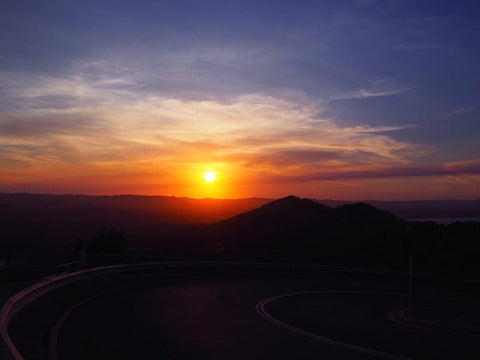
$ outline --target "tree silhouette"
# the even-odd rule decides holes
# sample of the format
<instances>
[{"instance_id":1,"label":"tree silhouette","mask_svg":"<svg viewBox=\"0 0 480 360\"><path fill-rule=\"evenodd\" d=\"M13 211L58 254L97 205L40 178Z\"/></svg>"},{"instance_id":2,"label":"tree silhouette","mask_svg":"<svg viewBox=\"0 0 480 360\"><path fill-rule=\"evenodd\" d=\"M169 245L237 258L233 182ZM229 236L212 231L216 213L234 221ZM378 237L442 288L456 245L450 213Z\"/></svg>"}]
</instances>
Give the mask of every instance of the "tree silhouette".
<instances>
[{"instance_id":1,"label":"tree silhouette","mask_svg":"<svg viewBox=\"0 0 480 360\"><path fill-rule=\"evenodd\" d=\"M89 257L94 256L100 256L105 260L109 259L114 262L117 261L124 260L128 252L128 242L123 231L112 227L102 227L97 232L93 238L87 243L87 253Z\"/></svg>"}]
</instances>

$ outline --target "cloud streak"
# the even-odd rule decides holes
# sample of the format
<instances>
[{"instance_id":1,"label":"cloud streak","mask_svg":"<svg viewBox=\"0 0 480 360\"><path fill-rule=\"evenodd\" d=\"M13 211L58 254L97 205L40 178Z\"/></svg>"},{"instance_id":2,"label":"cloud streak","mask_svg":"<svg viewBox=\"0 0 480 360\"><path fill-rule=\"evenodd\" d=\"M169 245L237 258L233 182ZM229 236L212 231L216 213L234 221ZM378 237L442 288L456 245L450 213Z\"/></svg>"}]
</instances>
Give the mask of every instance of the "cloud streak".
<instances>
[{"instance_id":1,"label":"cloud streak","mask_svg":"<svg viewBox=\"0 0 480 360\"><path fill-rule=\"evenodd\" d=\"M439 44L400 44L395 46L391 48L402 50L432 50L439 49L443 47L443 45Z\"/></svg>"},{"instance_id":2,"label":"cloud streak","mask_svg":"<svg viewBox=\"0 0 480 360\"><path fill-rule=\"evenodd\" d=\"M82 88L72 106L44 107L31 104L0 115L0 141L4 152L16 151L17 165L40 166L79 166L89 169L97 167L142 167L148 162L155 164L170 164L172 169L197 162L223 162L274 173L280 168L291 171L309 171L318 166L330 166L333 170L362 166L372 161L379 163L408 163L412 158L431 153L434 149L428 146L396 140L390 134L412 126L366 126L340 127L331 119L317 117L321 112L318 105L305 95L295 94L295 101L257 94L242 95L225 102L210 100L186 100L161 96L141 97L132 89L127 90L124 85L132 86L133 82L118 75L113 81L111 76L88 79L73 77L47 80L54 85L46 93L62 98L70 95L71 89ZM33 79L22 92L17 88L14 95L23 99L46 95L40 90L31 90L39 79ZM89 99L98 95L103 101L90 102ZM33 146L36 152L26 151Z\"/></svg>"},{"instance_id":3,"label":"cloud streak","mask_svg":"<svg viewBox=\"0 0 480 360\"><path fill-rule=\"evenodd\" d=\"M480 176L480 158L472 160L450 163L439 166L394 167L376 168L370 169L366 167L360 170L340 171L323 171L295 176L280 176L274 177L270 180L276 182L287 183L321 181L332 180L361 179L376 179L430 177L460 176L465 175Z\"/></svg>"},{"instance_id":4,"label":"cloud streak","mask_svg":"<svg viewBox=\"0 0 480 360\"><path fill-rule=\"evenodd\" d=\"M397 85L395 81L391 79L381 79L373 82L368 86L364 87L360 87L359 89L340 92L333 95L328 98L327 101L328 102L343 100L366 99L370 98L385 97L406 93L416 88L417 87L411 86L401 86Z\"/></svg>"},{"instance_id":5,"label":"cloud streak","mask_svg":"<svg viewBox=\"0 0 480 360\"><path fill-rule=\"evenodd\" d=\"M445 119L453 117L464 116L470 114L476 110L476 107L472 106L470 107L464 107L458 108L448 112L441 113L436 116L436 118L441 119Z\"/></svg>"}]
</instances>

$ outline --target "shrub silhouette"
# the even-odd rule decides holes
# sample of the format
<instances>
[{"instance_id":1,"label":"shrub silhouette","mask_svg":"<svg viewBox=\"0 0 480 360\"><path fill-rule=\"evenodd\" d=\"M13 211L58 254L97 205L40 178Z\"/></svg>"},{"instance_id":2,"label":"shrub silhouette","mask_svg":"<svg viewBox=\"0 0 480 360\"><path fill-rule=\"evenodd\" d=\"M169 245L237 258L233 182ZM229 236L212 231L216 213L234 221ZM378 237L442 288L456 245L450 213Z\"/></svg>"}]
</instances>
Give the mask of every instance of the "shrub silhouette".
<instances>
[{"instance_id":1,"label":"shrub silhouette","mask_svg":"<svg viewBox=\"0 0 480 360\"><path fill-rule=\"evenodd\" d=\"M101 262L113 262L125 260L128 250L128 242L123 231L112 227L101 227L92 239L87 243L87 256Z\"/></svg>"}]
</instances>

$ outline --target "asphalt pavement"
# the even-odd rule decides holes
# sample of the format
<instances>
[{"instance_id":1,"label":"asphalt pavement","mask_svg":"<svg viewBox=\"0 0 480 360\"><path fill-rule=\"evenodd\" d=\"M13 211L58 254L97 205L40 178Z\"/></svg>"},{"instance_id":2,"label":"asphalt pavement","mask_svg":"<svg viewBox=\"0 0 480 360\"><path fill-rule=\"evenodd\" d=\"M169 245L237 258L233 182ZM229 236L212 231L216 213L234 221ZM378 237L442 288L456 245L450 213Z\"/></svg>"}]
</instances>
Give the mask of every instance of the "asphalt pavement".
<instances>
[{"instance_id":1,"label":"asphalt pavement","mask_svg":"<svg viewBox=\"0 0 480 360\"><path fill-rule=\"evenodd\" d=\"M96 293L71 304L63 313L68 312L57 325L57 359L192 359L377 359L383 357L323 342L280 327L259 315L255 307L260 300L281 294L289 294L301 291L312 291L299 296L288 296L270 303L265 309L275 318L296 327L335 341L411 359L480 359L479 337L466 336L404 326L387 319L387 312L405 307L407 300L403 293L405 288L401 282L351 280L347 279L250 278L246 279L198 279L151 280L146 284L124 285L119 281L117 291L113 286L109 291ZM419 289L415 300L418 305L426 305L453 295L447 289L425 288Z\"/></svg>"}]
</instances>

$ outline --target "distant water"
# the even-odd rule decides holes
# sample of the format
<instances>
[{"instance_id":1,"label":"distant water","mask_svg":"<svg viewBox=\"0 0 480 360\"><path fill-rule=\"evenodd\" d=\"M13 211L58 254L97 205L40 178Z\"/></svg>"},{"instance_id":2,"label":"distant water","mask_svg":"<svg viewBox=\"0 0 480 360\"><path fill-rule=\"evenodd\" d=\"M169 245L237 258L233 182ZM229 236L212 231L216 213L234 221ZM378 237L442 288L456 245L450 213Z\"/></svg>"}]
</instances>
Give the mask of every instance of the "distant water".
<instances>
[{"instance_id":1,"label":"distant water","mask_svg":"<svg viewBox=\"0 0 480 360\"><path fill-rule=\"evenodd\" d=\"M456 222L480 222L480 218L478 217L461 217L457 218L433 218L407 219L407 221L431 221L435 222L439 224L450 224Z\"/></svg>"}]
</instances>

